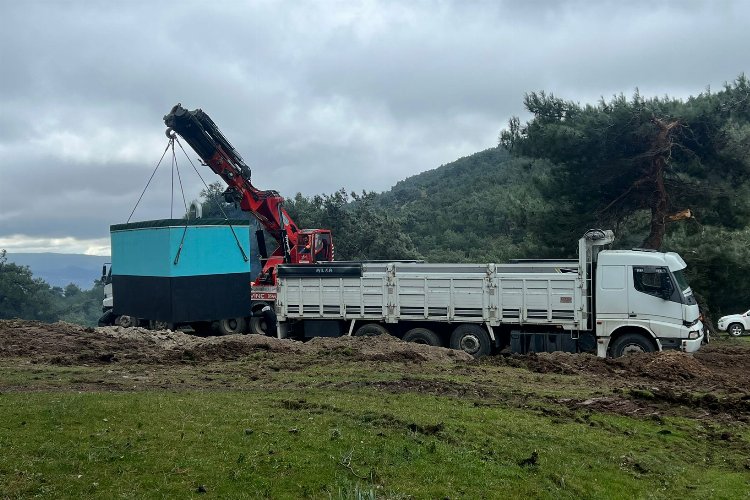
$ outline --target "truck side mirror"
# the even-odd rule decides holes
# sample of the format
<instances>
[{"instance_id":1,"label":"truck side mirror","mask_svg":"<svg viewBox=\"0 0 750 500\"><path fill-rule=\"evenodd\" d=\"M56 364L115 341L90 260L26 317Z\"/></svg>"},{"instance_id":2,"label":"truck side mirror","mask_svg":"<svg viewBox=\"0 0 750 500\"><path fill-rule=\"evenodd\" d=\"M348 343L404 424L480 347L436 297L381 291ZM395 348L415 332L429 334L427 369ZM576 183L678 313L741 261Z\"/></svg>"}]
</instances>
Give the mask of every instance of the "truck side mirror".
<instances>
[{"instance_id":1,"label":"truck side mirror","mask_svg":"<svg viewBox=\"0 0 750 500\"><path fill-rule=\"evenodd\" d=\"M102 276L101 280L104 281L105 281L107 273L107 267L105 263L102 268Z\"/></svg>"}]
</instances>

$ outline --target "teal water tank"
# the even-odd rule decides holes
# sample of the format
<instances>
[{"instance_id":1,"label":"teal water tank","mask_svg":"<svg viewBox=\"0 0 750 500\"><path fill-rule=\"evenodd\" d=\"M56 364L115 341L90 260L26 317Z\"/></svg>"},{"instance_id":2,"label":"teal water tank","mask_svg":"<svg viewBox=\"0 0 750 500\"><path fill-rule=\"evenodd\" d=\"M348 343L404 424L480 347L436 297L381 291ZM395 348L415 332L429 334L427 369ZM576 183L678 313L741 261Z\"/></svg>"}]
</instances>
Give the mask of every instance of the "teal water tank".
<instances>
[{"instance_id":1,"label":"teal water tank","mask_svg":"<svg viewBox=\"0 0 750 500\"><path fill-rule=\"evenodd\" d=\"M250 260L250 220L194 219L189 221L178 219L164 219L114 225L110 226L112 255L113 312L117 315L128 315L143 319L180 323L216 320L250 316L250 284L252 280Z\"/></svg>"}]
</instances>

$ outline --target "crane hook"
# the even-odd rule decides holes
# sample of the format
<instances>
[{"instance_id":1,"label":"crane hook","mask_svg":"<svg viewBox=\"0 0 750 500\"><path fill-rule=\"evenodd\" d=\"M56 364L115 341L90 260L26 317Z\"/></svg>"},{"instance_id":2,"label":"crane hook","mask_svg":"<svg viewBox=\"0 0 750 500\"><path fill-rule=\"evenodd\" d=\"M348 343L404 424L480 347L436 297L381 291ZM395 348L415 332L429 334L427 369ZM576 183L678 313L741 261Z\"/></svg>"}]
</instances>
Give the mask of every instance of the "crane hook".
<instances>
[{"instance_id":1,"label":"crane hook","mask_svg":"<svg viewBox=\"0 0 750 500\"><path fill-rule=\"evenodd\" d=\"M168 127L165 132L166 136L170 139L175 139L176 137L176 133L173 129Z\"/></svg>"}]
</instances>

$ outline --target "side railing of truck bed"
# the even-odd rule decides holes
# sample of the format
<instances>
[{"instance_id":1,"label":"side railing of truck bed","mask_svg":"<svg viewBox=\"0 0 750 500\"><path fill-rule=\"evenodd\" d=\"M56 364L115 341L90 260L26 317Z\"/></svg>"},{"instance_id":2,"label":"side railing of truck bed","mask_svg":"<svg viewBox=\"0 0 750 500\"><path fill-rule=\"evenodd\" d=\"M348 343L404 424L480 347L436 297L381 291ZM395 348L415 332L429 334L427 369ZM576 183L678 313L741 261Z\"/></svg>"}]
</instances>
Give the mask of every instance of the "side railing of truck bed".
<instances>
[{"instance_id":1,"label":"side railing of truck bed","mask_svg":"<svg viewBox=\"0 0 750 500\"><path fill-rule=\"evenodd\" d=\"M480 323L495 326L502 324L553 324L569 330L581 329L587 307L576 260L549 262L522 262L502 265L478 264L362 263L360 275L337 275L337 269L312 273L308 269L303 276L280 272L277 302L277 314L281 322L290 319L327 319L375 321L389 323L401 321L423 321Z\"/></svg>"}]
</instances>

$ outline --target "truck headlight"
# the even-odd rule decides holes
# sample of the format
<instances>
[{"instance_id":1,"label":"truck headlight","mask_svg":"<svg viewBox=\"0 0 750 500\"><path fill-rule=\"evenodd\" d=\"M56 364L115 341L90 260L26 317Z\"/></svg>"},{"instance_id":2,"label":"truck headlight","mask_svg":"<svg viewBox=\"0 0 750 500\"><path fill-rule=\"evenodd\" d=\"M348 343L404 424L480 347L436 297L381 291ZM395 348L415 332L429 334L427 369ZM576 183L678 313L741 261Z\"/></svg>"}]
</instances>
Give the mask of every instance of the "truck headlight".
<instances>
[{"instance_id":1,"label":"truck headlight","mask_svg":"<svg viewBox=\"0 0 750 500\"><path fill-rule=\"evenodd\" d=\"M700 331L690 331L688 337L690 339L697 339L700 337L701 333Z\"/></svg>"}]
</instances>

